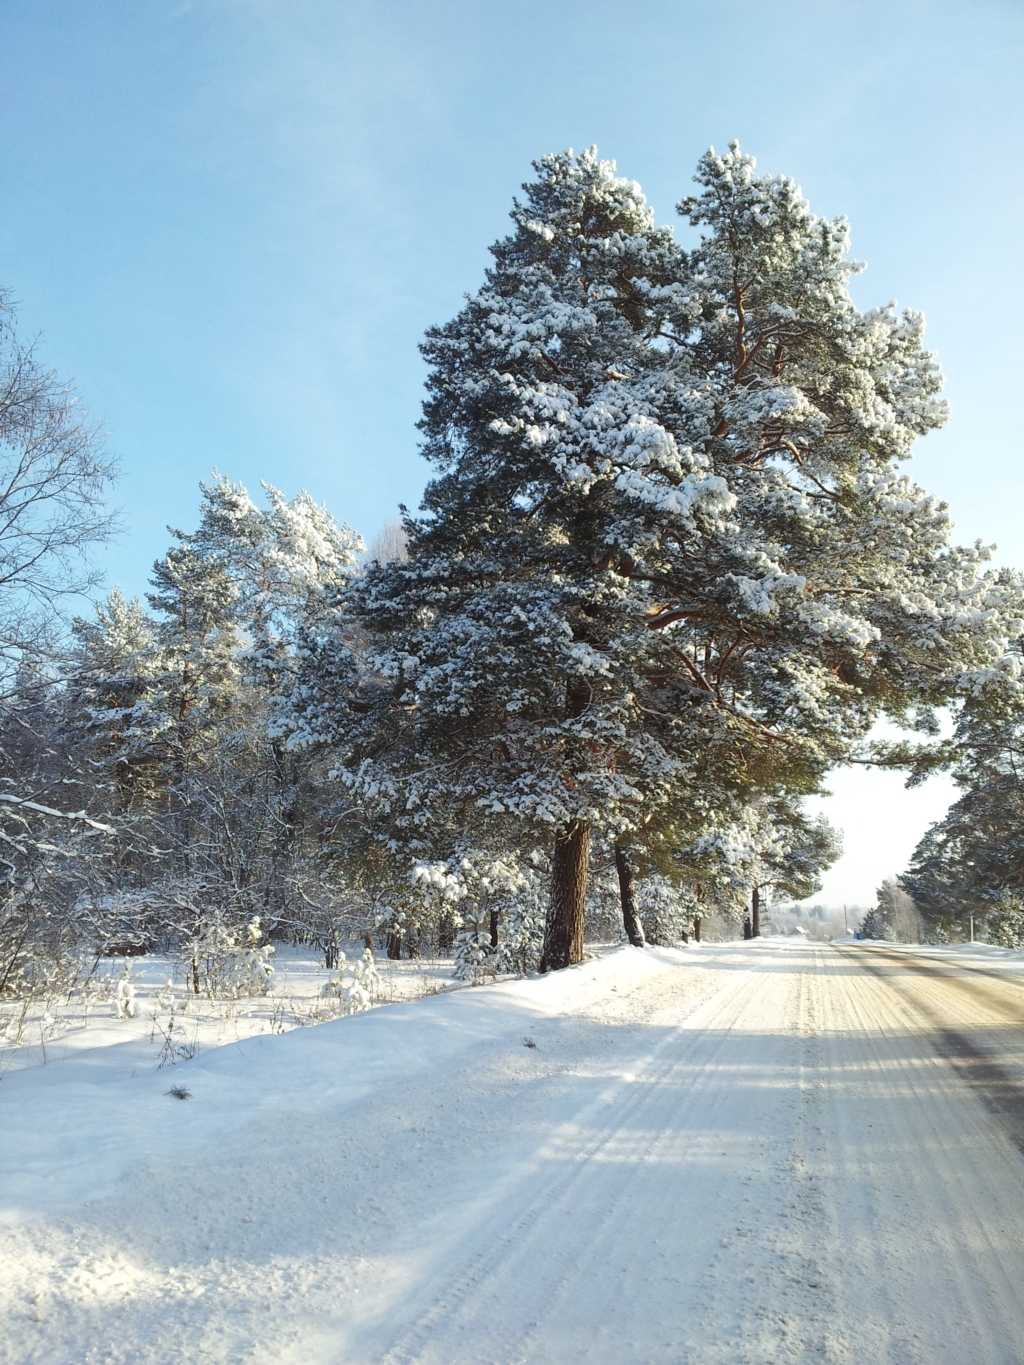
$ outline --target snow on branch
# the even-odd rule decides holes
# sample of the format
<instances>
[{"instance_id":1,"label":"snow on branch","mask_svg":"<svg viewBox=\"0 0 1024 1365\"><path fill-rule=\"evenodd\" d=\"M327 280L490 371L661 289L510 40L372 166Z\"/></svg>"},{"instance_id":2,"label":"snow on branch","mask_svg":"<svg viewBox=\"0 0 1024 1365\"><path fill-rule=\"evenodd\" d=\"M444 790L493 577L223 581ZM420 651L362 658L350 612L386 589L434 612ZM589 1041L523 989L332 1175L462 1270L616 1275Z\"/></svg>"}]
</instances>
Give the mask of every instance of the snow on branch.
<instances>
[{"instance_id":1,"label":"snow on branch","mask_svg":"<svg viewBox=\"0 0 1024 1365\"><path fill-rule=\"evenodd\" d=\"M115 830L112 826L89 817L84 811L66 812L26 799L10 794L0 794L0 802L14 807L50 817L76 822L88 826L100 833L114 834Z\"/></svg>"}]
</instances>

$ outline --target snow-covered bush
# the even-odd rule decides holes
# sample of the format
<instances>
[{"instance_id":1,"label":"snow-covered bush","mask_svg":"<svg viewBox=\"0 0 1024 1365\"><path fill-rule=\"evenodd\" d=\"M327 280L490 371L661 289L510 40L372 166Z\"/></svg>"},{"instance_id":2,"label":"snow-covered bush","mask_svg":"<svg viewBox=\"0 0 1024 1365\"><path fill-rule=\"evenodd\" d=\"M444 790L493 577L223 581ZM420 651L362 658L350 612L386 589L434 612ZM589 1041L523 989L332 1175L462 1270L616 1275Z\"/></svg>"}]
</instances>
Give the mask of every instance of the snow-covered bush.
<instances>
[{"instance_id":1,"label":"snow-covered bush","mask_svg":"<svg viewBox=\"0 0 1024 1365\"><path fill-rule=\"evenodd\" d=\"M468 931L460 934L456 942L454 954L455 966L453 975L458 980L473 983L486 979L492 979L496 976L498 951L493 947L487 934L475 931Z\"/></svg>"},{"instance_id":2,"label":"snow-covered bush","mask_svg":"<svg viewBox=\"0 0 1024 1365\"><path fill-rule=\"evenodd\" d=\"M360 959L351 965L342 951L338 956L338 963L334 976L321 989L320 996L338 1001L343 1013L351 1014L370 1009L379 995L380 979L372 951L366 948Z\"/></svg>"},{"instance_id":3,"label":"snow-covered bush","mask_svg":"<svg viewBox=\"0 0 1024 1365\"><path fill-rule=\"evenodd\" d=\"M368 1008L376 1001L380 993L380 975L371 949L365 948L355 971L355 975L359 990L359 998L364 1002L362 1008Z\"/></svg>"},{"instance_id":4,"label":"snow-covered bush","mask_svg":"<svg viewBox=\"0 0 1024 1365\"><path fill-rule=\"evenodd\" d=\"M545 911L540 895L526 895L508 908L502 916L501 933L496 962L497 971L524 975L539 968L543 947L545 923Z\"/></svg>"},{"instance_id":5,"label":"snow-covered bush","mask_svg":"<svg viewBox=\"0 0 1024 1365\"><path fill-rule=\"evenodd\" d=\"M123 973L116 986L114 1001L117 1019L135 1018L137 1011L135 988L131 978L131 963L125 963Z\"/></svg>"},{"instance_id":6,"label":"snow-covered bush","mask_svg":"<svg viewBox=\"0 0 1024 1365\"><path fill-rule=\"evenodd\" d=\"M274 950L271 944L264 942L260 919L256 915L244 925L231 925L218 915L206 920L185 946L184 956L194 994L205 994L211 998L226 999L265 995L269 992L273 973L271 960Z\"/></svg>"},{"instance_id":7,"label":"snow-covered bush","mask_svg":"<svg viewBox=\"0 0 1024 1365\"><path fill-rule=\"evenodd\" d=\"M938 917L934 919L925 921L923 932L923 942L929 944L944 945L954 941L953 937L954 927L952 921L947 917Z\"/></svg>"},{"instance_id":8,"label":"snow-covered bush","mask_svg":"<svg viewBox=\"0 0 1024 1365\"><path fill-rule=\"evenodd\" d=\"M40 999L51 996L67 995L74 990L82 975L83 959L72 942L55 938L41 938L33 940L25 936L7 946L7 952L0 957L0 997Z\"/></svg>"},{"instance_id":9,"label":"snow-covered bush","mask_svg":"<svg viewBox=\"0 0 1024 1365\"><path fill-rule=\"evenodd\" d=\"M187 994L180 998L176 994L172 981L168 980L155 998L150 1016L151 1020L150 1042L155 1042L159 1039L161 1044L159 1066L172 1065L181 1060L191 1060L198 1049L198 1021L194 1021L191 1033L187 1029L186 1017L189 1012L189 998Z\"/></svg>"}]
</instances>

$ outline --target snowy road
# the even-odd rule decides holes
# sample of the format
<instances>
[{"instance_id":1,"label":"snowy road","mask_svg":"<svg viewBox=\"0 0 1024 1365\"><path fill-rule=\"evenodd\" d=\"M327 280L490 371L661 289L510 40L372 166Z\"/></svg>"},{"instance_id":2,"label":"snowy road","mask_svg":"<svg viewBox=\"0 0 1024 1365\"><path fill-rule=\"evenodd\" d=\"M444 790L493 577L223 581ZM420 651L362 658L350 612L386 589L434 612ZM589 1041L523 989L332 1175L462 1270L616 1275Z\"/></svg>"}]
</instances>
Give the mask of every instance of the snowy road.
<instances>
[{"instance_id":1,"label":"snowy road","mask_svg":"<svg viewBox=\"0 0 1024 1365\"><path fill-rule=\"evenodd\" d=\"M476 991L266 1042L283 1046L247 1061L257 1087L276 1086L275 1056L293 1072L320 1039L362 1039L351 1060L388 1029L389 1048L443 1038L451 1050L442 1067L419 1062L357 1103L297 1090L279 1105L265 1104L206 1141L200 1105L238 1062L200 1072L178 1161L147 1156L143 1136L113 1187L79 1208L55 1206L35 1221L0 1214L5 1256L2 1361L76 1362L390 1362L772 1363L791 1362L1024 1362L1024 1154L1024 985L991 970L876 948L762 942L665 955L638 970L635 949L548 981Z\"/></svg>"}]
</instances>

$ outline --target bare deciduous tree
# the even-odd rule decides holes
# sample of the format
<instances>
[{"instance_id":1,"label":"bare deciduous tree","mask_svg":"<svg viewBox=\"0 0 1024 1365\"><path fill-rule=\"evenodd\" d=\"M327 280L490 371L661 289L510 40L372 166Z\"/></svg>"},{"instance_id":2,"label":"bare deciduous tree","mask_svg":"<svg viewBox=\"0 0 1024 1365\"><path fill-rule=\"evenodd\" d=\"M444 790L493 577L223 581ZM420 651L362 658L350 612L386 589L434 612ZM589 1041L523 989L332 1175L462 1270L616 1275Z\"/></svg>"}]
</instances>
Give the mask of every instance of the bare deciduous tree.
<instances>
[{"instance_id":1,"label":"bare deciduous tree","mask_svg":"<svg viewBox=\"0 0 1024 1365\"><path fill-rule=\"evenodd\" d=\"M88 549L109 539L116 525L106 500L115 465L104 453L95 427L85 417L73 388L38 361L34 345L21 342L17 335L9 296L0 290L0 683L6 683L25 655L39 655L46 650L60 606L69 596L82 594L95 585L96 576L85 557Z\"/></svg>"},{"instance_id":2,"label":"bare deciduous tree","mask_svg":"<svg viewBox=\"0 0 1024 1365\"><path fill-rule=\"evenodd\" d=\"M91 547L108 539L116 525L105 499L115 469L104 453L95 428L84 417L73 389L37 360L34 346L18 340L9 296L0 290L0 970L7 981L24 964L31 945L47 939L47 920L56 904L74 900L74 881L86 874L96 846L113 831L74 806L81 796L78 785L52 744L53 649L60 637L61 607L69 597L86 592L96 581L85 555Z\"/></svg>"}]
</instances>

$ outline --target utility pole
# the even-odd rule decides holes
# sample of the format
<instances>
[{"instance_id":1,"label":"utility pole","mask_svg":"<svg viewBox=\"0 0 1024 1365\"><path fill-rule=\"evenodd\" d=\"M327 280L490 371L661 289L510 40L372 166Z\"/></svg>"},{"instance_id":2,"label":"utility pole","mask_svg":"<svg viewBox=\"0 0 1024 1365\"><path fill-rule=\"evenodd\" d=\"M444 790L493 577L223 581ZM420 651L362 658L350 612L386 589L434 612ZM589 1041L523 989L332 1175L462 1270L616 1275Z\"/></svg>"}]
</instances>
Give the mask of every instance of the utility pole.
<instances>
[{"instance_id":1,"label":"utility pole","mask_svg":"<svg viewBox=\"0 0 1024 1365\"><path fill-rule=\"evenodd\" d=\"M846 934L849 934L849 929L847 909L847 905L845 903L843 907L844 921L844 927Z\"/></svg>"}]
</instances>

